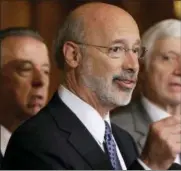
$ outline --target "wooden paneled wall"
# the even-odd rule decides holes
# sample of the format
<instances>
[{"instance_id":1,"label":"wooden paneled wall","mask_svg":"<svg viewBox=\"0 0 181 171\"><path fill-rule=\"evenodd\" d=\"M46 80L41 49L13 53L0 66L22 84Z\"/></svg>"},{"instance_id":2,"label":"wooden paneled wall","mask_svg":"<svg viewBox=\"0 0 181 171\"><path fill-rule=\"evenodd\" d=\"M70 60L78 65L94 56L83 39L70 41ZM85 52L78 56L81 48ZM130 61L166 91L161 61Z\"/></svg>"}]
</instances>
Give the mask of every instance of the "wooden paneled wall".
<instances>
[{"instance_id":1,"label":"wooden paneled wall","mask_svg":"<svg viewBox=\"0 0 181 171\"><path fill-rule=\"evenodd\" d=\"M37 29L40 33L45 39L50 51L50 57L52 65L51 83L50 92L50 96L55 91L59 83L60 83L61 73L56 67L54 62L52 58L52 41L54 38L59 26L62 22L69 11L82 4L88 2L95 0L0 0L0 28L6 28L12 26L28 26ZM156 22L168 18L174 18L173 9L173 0L103 0L101 1L117 5L127 10L135 19L139 25L141 33L151 25Z\"/></svg>"}]
</instances>

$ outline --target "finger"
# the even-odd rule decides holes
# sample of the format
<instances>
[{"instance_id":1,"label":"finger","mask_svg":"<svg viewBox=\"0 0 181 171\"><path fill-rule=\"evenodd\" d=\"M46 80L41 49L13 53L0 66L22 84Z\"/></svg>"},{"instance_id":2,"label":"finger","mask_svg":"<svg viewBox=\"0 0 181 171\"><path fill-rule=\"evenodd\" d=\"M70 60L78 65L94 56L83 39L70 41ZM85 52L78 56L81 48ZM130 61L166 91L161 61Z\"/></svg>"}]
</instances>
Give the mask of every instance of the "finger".
<instances>
[{"instance_id":1,"label":"finger","mask_svg":"<svg viewBox=\"0 0 181 171\"><path fill-rule=\"evenodd\" d=\"M165 142L166 144L170 142L181 142L181 130L180 125L176 125L178 126L175 126L171 128L168 127L156 134L155 138L153 139L157 140L155 139L160 139L160 140Z\"/></svg>"},{"instance_id":2,"label":"finger","mask_svg":"<svg viewBox=\"0 0 181 171\"><path fill-rule=\"evenodd\" d=\"M173 144L172 148L169 149L171 150L173 155L177 154L175 155L177 155L181 153L181 143L177 143Z\"/></svg>"},{"instance_id":3,"label":"finger","mask_svg":"<svg viewBox=\"0 0 181 171\"><path fill-rule=\"evenodd\" d=\"M181 153L181 137L177 135L174 135L170 136L168 140L166 141L168 142L164 142L167 144L168 148L172 153L173 154L177 154Z\"/></svg>"},{"instance_id":4,"label":"finger","mask_svg":"<svg viewBox=\"0 0 181 171\"><path fill-rule=\"evenodd\" d=\"M174 154L180 154L181 152L181 143L180 142L176 142L172 144L171 149Z\"/></svg>"},{"instance_id":5,"label":"finger","mask_svg":"<svg viewBox=\"0 0 181 171\"><path fill-rule=\"evenodd\" d=\"M179 113L175 113L177 114L173 115L173 119L174 118L179 122L181 123L181 114Z\"/></svg>"},{"instance_id":6,"label":"finger","mask_svg":"<svg viewBox=\"0 0 181 171\"><path fill-rule=\"evenodd\" d=\"M178 124L181 124L181 119L177 116L173 115L175 116L172 116L168 117L163 120L163 124L165 124L165 126L169 126L170 124L170 126ZM161 121L162 121L162 120L161 119Z\"/></svg>"},{"instance_id":7,"label":"finger","mask_svg":"<svg viewBox=\"0 0 181 171\"><path fill-rule=\"evenodd\" d=\"M165 131L171 134L177 134L181 135L181 124L179 123L180 124L171 125L166 128L165 127Z\"/></svg>"},{"instance_id":8,"label":"finger","mask_svg":"<svg viewBox=\"0 0 181 171\"><path fill-rule=\"evenodd\" d=\"M169 137L169 141L173 143L180 143L181 146L181 134L171 134L173 135Z\"/></svg>"}]
</instances>

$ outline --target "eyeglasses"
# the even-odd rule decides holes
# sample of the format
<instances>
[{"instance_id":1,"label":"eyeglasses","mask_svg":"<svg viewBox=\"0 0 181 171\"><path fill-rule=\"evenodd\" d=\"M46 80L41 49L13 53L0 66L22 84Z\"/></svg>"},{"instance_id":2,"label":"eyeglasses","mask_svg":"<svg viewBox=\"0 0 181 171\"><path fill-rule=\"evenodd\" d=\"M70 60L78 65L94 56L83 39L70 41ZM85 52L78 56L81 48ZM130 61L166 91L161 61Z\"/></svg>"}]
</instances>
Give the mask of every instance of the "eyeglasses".
<instances>
[{"instance_id":1,"label":"eyeglasses","mask_svg":"<svg viewBox=\"0 0 181 171\"><path fill-rule=\"evenodd\" d=\"M75 41L73 42L79 45L86 46L94 47L102 52L108 54L106 55L110 57L111 58L119 58L126 57L128 52L131 51L132 51L133 54L138 58L143 58L147 50L145 47L138 47L131 49L123 47L125 46L118 45L114 45L109 47L96 45L88 44L79 42L75 42ZM105 49L105 51L104 52L100 49Z\"/></svg>"}]
</instances>

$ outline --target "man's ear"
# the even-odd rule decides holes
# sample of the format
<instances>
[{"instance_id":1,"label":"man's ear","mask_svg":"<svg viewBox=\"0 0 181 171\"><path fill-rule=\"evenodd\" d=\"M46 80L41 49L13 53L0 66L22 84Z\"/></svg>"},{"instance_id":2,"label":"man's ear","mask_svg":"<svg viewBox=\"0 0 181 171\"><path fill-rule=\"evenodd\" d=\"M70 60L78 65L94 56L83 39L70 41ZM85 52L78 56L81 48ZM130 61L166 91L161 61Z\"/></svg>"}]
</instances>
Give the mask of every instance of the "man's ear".
<instances>
[{"instance_id":1,"label":"man's ear","mask_svg":"<svg viewBox=\"0 0 181 171\"><path fill-rule=\"evenodd\" d=\"M68 66L72 68L76 68L79 65L81 56L80 55L78 45L75 44L75 43L68 41L70 42L66 42L63 46L63 52L65 60L65 62Z\"/></svg>"}]
</instances>

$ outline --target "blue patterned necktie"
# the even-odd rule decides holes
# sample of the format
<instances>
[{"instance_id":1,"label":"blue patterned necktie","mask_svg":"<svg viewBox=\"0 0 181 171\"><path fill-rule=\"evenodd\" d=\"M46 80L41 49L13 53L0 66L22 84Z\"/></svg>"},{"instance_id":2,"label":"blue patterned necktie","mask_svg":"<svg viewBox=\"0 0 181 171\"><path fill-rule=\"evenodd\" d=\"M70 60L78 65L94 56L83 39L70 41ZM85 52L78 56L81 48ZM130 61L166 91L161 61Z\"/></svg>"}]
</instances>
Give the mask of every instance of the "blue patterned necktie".
<instances>
[{"instance_id":1,"label":"blue patterned necktie","mask_svg":"<svg viewBox=\"0 0 181 171\"><path fill-rule=\"evenodd\" d=\"M122 170L122 166L121 168L120 162L116 151L116 145L113 139L112 132L110 127L108 123L108 122L105 121L105 134L104 138L106 147L109 157L109 158L114 169L115 170Z\"/></svg>"}]
</instances>

